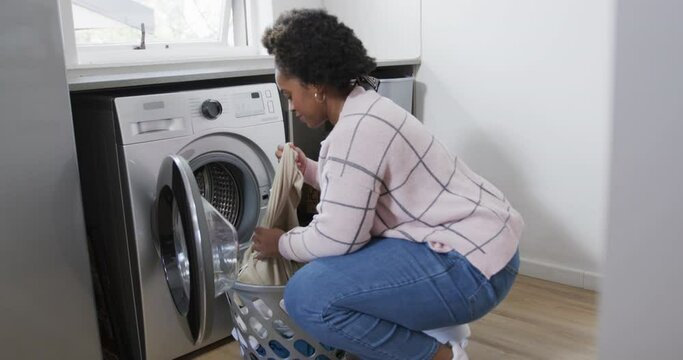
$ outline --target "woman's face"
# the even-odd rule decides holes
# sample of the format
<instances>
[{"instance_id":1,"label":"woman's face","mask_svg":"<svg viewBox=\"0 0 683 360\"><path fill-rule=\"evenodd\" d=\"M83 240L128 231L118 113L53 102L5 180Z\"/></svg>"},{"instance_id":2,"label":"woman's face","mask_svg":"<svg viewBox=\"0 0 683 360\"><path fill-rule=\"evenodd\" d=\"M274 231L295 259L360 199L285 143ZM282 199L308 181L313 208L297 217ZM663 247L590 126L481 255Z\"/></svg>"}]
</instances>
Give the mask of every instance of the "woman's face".
<instances>
[{"instance_id":1,"label":"woman's face","mask_svg":"<svg viewBox=\"0 0 683 360\"><path fill-rule=\"evenodd\" d=\"M322 95L321 91L314 85L303 84L301 80L296 77L288 75L276 69L276 82L281 91L288 100L290 110L295 112L299 119L303 122L310 128L316 128L324 124L327 119L325 103L316 100L315 94L317 91L319 99Z\"/></svg>"}]
</instances>

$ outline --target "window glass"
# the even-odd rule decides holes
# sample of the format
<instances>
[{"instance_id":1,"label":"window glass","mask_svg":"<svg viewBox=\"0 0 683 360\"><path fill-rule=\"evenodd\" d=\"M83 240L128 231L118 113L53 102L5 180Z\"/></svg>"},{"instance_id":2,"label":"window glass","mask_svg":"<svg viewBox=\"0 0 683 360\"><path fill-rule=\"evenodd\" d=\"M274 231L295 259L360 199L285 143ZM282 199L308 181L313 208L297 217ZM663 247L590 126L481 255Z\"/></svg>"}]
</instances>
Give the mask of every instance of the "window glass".
<instances>
[{"instance_id":1,"label":"window glass","mask_svg":"<svg viewBox=\"0 0 683 360\"><path fill-rule=\"evenodd\" d=\"M232 23L231 1L221 0L72 0L72 9L76 46L99 45L139 45L141 41L141 24L144 24L145 34L145 43L150 44L192 43L222 43L234 46Z\"/></svg>"}]
</instances>

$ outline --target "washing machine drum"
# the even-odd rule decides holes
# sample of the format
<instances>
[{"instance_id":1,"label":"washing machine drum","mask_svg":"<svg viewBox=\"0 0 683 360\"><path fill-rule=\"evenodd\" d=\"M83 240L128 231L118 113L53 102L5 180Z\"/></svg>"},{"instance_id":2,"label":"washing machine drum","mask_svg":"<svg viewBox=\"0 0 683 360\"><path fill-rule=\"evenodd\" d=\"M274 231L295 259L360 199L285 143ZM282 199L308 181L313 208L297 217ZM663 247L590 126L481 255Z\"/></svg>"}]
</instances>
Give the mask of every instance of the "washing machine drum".
<instances>
[{"instance_id":1,"label":"washing machine drum","mask_svg":"<svg viewBox=\"0 0 683 360\"><path fill-rule=\"evenodd\" d=\"M201 195L231 223L235 226L238 232L240 241L240 248L244 248L248 243L258 220L260 209L260 196L259 185L254 174L249 165L240 158L231 154L223 152L213 152L200 155L189 162L194 174Z\"/></svg>"},{"instance_id":2,"label":"washing machine drum","mask_svg":"<svg viewBox=\"0 0 683 360\"><path fill-rule=\"evenodd\" d=\"M231 223L236 225L240 223L243 208L242 197L244 186L239 183L233 173L236 169L223 162L213 162L196 169L194 173L201 195L206 199Z\"/></svg>"}]
</instances>

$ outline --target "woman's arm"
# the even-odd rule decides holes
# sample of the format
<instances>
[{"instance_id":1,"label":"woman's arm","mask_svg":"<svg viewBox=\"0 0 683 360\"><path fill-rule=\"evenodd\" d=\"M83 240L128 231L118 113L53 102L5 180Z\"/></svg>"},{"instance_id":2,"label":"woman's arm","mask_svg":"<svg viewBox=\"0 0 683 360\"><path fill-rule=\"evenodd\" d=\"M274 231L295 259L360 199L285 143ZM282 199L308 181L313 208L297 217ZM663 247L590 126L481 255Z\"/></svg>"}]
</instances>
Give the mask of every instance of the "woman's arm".
<instances>
[{"instance_id":1,"label":"woman's arm","mask_svg":"<svg viewBox=\"0 0 683 360\"><path fill-rule=\"evenodd\" d=\"M343 255L356 251L365 245L371 238L370 232L375 219L375 208L379 197L378 193L364 185L350 174L338 177L327 176L323 179L320 203L318 207L318 213L307 227L297 227L280 236L278 246L280 254L286 258L301 262L307 262L320 257Z\"/></svg>"},{"instance_id":2,"label":"woman's arm","mask_svg":"<svg viewBox=\"0 0 683 360\"><path fill-rule=\"evenodd\" d=\"M318 164L316 161L306 158L305 163L306 161L305 169L303 172L304 182L310 185L316 189L320 190L318 175Z\"/></svg>"}]
</instances>

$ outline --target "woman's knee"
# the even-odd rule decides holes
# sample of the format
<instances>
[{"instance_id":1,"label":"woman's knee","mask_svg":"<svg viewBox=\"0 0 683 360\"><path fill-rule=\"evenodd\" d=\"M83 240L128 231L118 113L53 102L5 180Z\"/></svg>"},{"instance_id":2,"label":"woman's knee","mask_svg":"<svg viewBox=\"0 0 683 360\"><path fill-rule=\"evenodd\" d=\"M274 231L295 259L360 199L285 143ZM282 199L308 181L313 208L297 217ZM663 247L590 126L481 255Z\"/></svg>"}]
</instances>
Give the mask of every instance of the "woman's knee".
<instances>
[{"instance_id":1,"label":"woman's knee","mask_svg":"<svg viewBox=\"0 0 683 360\"><path fill-rule=\"evenodd\" d=\"M300 325L314 321L319 320L322 312L329 302L329 296L326 296L326 292L325 271L316 262L312 262L297 271L293 277L289 280L285 289L284 297L285 307L289 315Z\"/></svg>"}]
</instances>

